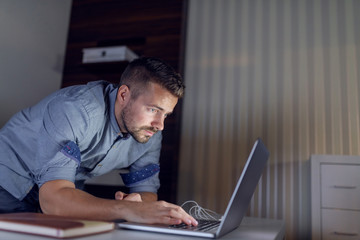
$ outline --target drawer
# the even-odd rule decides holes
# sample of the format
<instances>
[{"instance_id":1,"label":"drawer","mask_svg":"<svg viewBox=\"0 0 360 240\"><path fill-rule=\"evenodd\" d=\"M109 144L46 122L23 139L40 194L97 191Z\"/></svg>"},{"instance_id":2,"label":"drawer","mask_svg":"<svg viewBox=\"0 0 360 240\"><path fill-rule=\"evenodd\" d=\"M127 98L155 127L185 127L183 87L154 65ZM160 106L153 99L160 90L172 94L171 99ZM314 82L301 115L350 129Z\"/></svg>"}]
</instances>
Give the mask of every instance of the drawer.
<instances>
[{"instance_id":1,"label":"drawer","mask_svg":"<svg viewBox=\"0 0 360 240\"><path fill-rule=\"evenodd\" d=\"M322 164L320 172L321 176L321 207L330 208L350 209L355 210L360 210L360 165L346 165L326 164Z\"/></svg>"},{"instance_id":2,"label":"drawer","mask_svg":"<svg viewBox=\"0 0 360 240\"><path fill-rule=\"evenodd\" d=\"M346 210L326 209L322 209L322 239L329 240L355 240L360 238L360 212Z\"/></svg>"}]
</instances>

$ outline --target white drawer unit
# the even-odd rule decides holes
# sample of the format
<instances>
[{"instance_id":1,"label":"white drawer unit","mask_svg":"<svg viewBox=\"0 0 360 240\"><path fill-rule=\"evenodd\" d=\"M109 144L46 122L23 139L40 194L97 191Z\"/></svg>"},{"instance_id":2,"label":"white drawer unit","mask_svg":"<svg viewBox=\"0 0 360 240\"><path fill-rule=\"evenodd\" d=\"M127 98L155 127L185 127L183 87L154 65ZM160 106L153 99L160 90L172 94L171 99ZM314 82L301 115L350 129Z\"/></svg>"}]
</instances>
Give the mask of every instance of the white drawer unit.
<instances>
[{"instance_id":1,"label":"white drawer unit","mask_svg":"<svg viewBox=\"0 0 360 240\"><path fill-rule=\"evenodd\" d=\"M330 240L351 239L359 239L360 237L359 233L360 225L360 212L347 210L329 209L324 208L322 211L322 226L321 224L322 232L322 239Z\"/></svg>"},{"instance_id":2,"label":"white drawer unit","mask_svg":"<svg viewBox=\"0 0 360 240\"><path fill-rule=\"evenodd\" d=\"M347 240L360 239L360 156L317 155L311 155L311 205L312 237L313 240Z\"/></svg>"}]
</instances>

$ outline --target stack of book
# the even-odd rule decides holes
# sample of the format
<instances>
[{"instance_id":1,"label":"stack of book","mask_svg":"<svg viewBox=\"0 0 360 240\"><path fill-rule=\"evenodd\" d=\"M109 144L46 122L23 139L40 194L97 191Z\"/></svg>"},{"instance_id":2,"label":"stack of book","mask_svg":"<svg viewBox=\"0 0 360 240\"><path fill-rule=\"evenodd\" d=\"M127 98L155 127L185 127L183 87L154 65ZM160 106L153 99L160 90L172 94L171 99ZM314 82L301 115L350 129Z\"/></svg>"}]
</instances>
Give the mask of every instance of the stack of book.
<instances>
[{"instance_id":1,"label":"stack of book","mask_svg":"<svg viewBox=\"0 0 360 240\"><path fill-rule=\"evenodd\" d=\"M49 215L38 213L11 213L9 214L0 214L0 230L10 231L15 232L60 238L65 238L76 237L95 234L111 231L114 229L114 222L86 220Z\"/></svg>"}]
</instances>

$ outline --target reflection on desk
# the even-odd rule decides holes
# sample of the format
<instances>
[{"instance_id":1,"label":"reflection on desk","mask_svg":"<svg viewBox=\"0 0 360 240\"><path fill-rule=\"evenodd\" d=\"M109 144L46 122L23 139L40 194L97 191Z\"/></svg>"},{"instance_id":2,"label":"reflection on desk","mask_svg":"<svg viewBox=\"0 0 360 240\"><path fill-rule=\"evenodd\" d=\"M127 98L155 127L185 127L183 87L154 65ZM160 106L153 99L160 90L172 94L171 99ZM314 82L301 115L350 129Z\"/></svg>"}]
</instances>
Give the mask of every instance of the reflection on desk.
<instances>
[{"instance_id":1,"label":"reflection on desk","mask_svg":"<svg viewBox=\"0 0 360 240\"><path fill-rule=\"evenodd\" d=\"M239 239L254 240L280 240L284 239L285 229L285 225L283 221L279 220L262 219L258 218L245 217L238 228L221 238L231 240ZM194 239L199 240L207 238L190 237L175 235L164 234L118 229L117 229L111 232L73 239L86 240L105 240L128 239L135 240L133 239L156 240L189 240ZM0 240L49 240L54 238L41 237L30 235L0 231Z\"/></svg>"}]
</instances>

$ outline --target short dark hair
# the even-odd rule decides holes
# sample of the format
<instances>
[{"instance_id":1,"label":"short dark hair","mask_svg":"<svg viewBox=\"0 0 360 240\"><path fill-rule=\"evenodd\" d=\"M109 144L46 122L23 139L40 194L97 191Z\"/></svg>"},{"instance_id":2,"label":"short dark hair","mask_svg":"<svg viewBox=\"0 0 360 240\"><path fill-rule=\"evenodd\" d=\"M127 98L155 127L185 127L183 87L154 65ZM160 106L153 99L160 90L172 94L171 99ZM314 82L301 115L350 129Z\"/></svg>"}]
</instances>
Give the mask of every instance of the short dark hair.
<instances>
[{"instance_id":1,"label":"short dark hair","mask_svg":"<svg viewBox=\"0 0 360 240\"><path fill-rule=\"evenodd\" d=\"M143 90L146 90L146 85L151 82L156 83L166 89L175 96L179 98L183 97L184 93L185 86L182 79L181 75L175 71L172 67L162 60L157 58L149 57L140 57L130 62L124 71L121 77L120 81L120 85L127 85L132 93L132 98L137 98L141 94Z\"/></svg>"}]
</instances>

